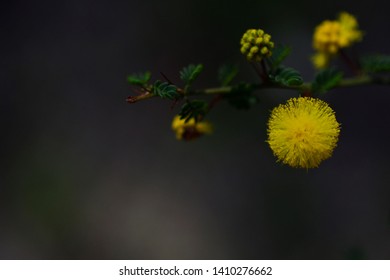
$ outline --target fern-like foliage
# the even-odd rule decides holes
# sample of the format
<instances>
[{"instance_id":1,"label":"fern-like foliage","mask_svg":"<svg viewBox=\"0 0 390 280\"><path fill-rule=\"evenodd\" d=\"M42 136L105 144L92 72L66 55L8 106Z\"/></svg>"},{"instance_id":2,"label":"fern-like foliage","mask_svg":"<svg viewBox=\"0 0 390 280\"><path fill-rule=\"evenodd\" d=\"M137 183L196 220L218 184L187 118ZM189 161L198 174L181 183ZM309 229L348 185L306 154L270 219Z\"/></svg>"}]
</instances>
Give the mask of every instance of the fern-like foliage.
<instances>
[{"instance_id":1,"label":"fern-like foliage","mask_svg":"<svg viewBox=\"0 0 390 280\"><path fill-rule=\"evenodd\" d=\"M390 55L381 55L377 54L379 55L373 55L362 57L360 61L361 63L362 69L367 73L389 72L390 72Z\"/></svg>"},{"instance_id":2,"label":"fern-like foliage","mask_svg":"<svg viewBox=\"0 0 390 280\"><path fill-rule=\"evenodd\" d=\"M270 80L275 83L285 86L298 86L302 85L303 81L302 77L298 71L292 68L288 67L279 67L274 73L269 75Z\"/></svg>"},{"instance_id":3,"label":"fern-like foliage","mask_svg":"<svg viewBox=\"0 0 390 280\"><path fill-rule=\"evenodd\" d=\"M154 83L153 88L153 93L164 99L176 100L177 99L181 96L180 95L177 91L177 87L174 85L170 84L166 82L163 82L159 80L158 80Z\"/></svg>"},{"instance_id":4,"label":"fern-like foliage","mask_svg":"<svg viewBox=\"0 0 390 280\"><path fill-rule=\"evenodd\" d=\"M274 48L273 53L270 59L271 63L271 67L273 71L274 70L277 69L280 65L290 53L291 52L291 48L287 46L283 45L280 45Z\"/></svg>"},{"instance_id":5,"label":"fern-like foliage","mask_svg":"<svg viewBox=\"0 0 390 280\"><path fill-rule=\"evenodd\" d=\"M203 69L203 65L201 64L193 65L195 64L190 64L190 65L184 68L180 71L180 77L184 82L186 86L190 86L192 83L198 76L202 71Z\"/></svg>"},{"instance_id":6,"label":"fern-like foliage","mask_svg":"<svg viewBox=\"0 0 390 280\"><path fill-rule=\"evenodd\" d=\"M130 75L127 77L127 81L131 84L137 86L144 86L149 82L151 77L151 73L149 72L144 72L146 73L141 73Z\"/></svg>"},{"instance_id":7,"label":"fern-like foliage","mask_svg":"<svg viewBox=\"0 0 390 280\"><path fill-rule=\"evenodd\" d=\"M194 100L184 103L183 105L179 114L179 115L181 119L185 119L185 123L186 122L192 118L196 119L194 120L198 120L201 118L207 113L208 109L208 104L206 101L200 100Z\"/></svg>"},{"instance_id":8,"label":"fern-like foliage","mask_svg":"<svg viewBox=\"0 0 390 280\"><path fill-rule=\"evenodd\" d=\"M231 93L225 95L224 98L227 99L228 103L235 108L241 110L246 110L250 109L253 105L257 104L259 101L258 97L254 94L253 89L253 85L245 83L239 83L238 85L234 86L234 87Z\"/></svg>"},{"instance_id":9,"label":"fern-like foliage","mask_svg":"<svg viewBox=\"0 0 390 280\"><path fill-rule=\"evenodd\" d=\"M218 79L221 85L224 86L228 86L232 81L234 79L238 72L238 67L234 65L224 64L226 65L221 66L218 71Z\"/></svg>"},{"instance_id":10,"label":"fern-like foliage","mask_svg":"<svg viewBox=\"0 0 390 280\"><path fill-rule=\"evenodd\" d=\"M337 85L341 80L343 76L343 73L333 68L329 68L321 71L316 75L313 83L312 84L312 92L315 93L324 93L328 91Z\"/></svg>"}]
</instances>

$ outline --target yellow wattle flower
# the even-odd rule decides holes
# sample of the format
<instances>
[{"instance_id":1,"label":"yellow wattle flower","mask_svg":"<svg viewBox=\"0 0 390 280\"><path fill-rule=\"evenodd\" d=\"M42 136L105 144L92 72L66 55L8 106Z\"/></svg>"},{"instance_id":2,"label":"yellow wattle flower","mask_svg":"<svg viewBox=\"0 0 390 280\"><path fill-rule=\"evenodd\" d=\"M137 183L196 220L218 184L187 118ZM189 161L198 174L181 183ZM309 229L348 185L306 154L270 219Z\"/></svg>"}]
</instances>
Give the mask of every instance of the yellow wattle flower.
<instances>
[{"instance_id":1,"label":"yellow wattle flower","mask_svg":"<svg viewBox=\"0 0 390 280\"><path fill-rule=\"evenodd\" d=\"M326 20L316 27L313 38L313 46L316 51L332 54L336 54L340 47L340 41L344 41L345 38L341 38L340 34L341 28L339 21L334 21Z\"/></svg>"},{"instance_id":2,"label":"yellow wattle flower","mask_svg":"<svg viewBox=\"0 0 390 280\"><path fill-rule=\"evenodd\" d=\"M321 100L307 97L301 97L288 100L286 104L282 104L272 110L268 125L268 142L275 156L282 162L296 168L313 168L318 167L321 162L331 156L334 149L336 147L340 130L340 126L336 119L334 112L327 103Z\"/></svg>"},{"instance_id":3,"label":"yellow wattle flower","mask_svg":"<svg viewBox=\"0 0 390 280\"><path fill-rule=\"evenodd\" d=\"M319 69L326 67L330 59L338 53L340 49L348 47L361 40L363 36L363 32L359 29L357 20L354 16L345 12L341 12L336 20L325 20L315 28L313 39L313 47L316 51L316 54L312 57L312 61L315 67Z\"/></svg>"},{"instance_id":4,"label":"yellow wattle flower","mask_svg":"<svg viewBox=\"0 0 390 280\"><path fill-rule=\"evenodd\" d=\"M213 132L213 128L210 122L206 121L198 121L196 122L194 118L189 119L186 123L185 119L181 119L178 115L174 117L174 118L171 126L175 133L177 139L180 140L191 140L199 137L205 134L210 134Z\"/></svg>"},{"instance_id":5,"label":"yellow wattle flower","mask_svg":"<svg viewBox=\"0 0 390 280\"><path fill-rule=\"evenodd\" d=\"M344 12L343 12L339 14L338 21L340 23L341 31L341 35L340 37L347 43L344 43L346 47L351 45L352 43L356 42L361 41L363 36L363 32L362 31L358 29L358 23L356 18L352 15L348 13Z\"/></svg>"}]
</instances>

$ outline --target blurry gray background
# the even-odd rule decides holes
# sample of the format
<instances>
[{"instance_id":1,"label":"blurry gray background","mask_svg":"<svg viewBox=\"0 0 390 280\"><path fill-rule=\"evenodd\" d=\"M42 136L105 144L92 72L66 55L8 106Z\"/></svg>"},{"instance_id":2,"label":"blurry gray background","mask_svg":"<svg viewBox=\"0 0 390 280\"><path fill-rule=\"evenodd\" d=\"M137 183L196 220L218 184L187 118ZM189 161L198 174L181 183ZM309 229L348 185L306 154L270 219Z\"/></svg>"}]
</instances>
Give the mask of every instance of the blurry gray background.
<instances>
[{"instance_id":1,"label":"blurry gray background","mask_svg":"<svg viewBox=\"0 0 390 280\"><path fill-rule=\"evenodd\" d=\"M219 104L208 117L216 127L214 134L190 143L177 142L170 128L171 119L178 110L171 110L169 102L155 99L130 105L124 99L132 93L126 81L127 74L150 70L158 80L160 70L174 81L179 81L178 70L190 63L204 63L205 69L195 87L216 86L217 68L225 62L239 63L241 80L256 81L256 76L239 52L239 39L247 28L262 28L272 34L274 40L291 46L294 51L285 63L300 70L306 81L314 76L308 56L312 54L311 38L314 27L323 20L335 18L338 12L345 10L356 15L365 34L364 41L355 48L356 52L367 53L380 52L389 54L389 22L387 1L209 1L130 1L86 0L48 1L10 1L0 9L1 58L0 219L0 258L5 259L340 259L357 258L390 259L390 183L389 160L390 88L377 86L334 90L324 97L334 109L342 128L339 144L332 157L315 170L292 169L277 163L266 143L266 124L270 109L297 93L276 90L258 93L263 101L249 112L238 111L224 103Z\"/></svg>"}]
</instances>

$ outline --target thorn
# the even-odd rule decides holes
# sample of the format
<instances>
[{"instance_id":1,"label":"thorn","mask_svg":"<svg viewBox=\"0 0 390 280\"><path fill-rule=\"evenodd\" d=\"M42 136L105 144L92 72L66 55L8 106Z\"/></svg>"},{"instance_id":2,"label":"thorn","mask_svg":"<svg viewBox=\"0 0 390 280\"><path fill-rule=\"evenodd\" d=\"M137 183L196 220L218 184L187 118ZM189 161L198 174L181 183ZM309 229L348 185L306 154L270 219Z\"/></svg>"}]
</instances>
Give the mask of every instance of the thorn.
<instances>
[{"instance_id":1,"label":"thorn","mask_svg":"<svg viewBox=\"0 0 390 280\"><path fill-rule=\"evenodd\" d=\"M168 83L173 84L167 77L163 72L160 72L160 73L163 77Z\"/></svg>"}]
</instances>

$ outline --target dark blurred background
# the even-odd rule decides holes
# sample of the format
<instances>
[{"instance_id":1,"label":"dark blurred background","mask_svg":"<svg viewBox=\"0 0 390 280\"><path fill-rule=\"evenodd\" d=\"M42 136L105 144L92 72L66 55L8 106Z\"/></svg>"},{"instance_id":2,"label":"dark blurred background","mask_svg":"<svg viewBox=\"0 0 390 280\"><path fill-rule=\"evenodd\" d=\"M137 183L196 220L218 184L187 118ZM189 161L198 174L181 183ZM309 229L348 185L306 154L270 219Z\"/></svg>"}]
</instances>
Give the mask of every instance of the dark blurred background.
<instances>
[{"instance_id":1,"label":"dark blurred background","mask_svg":"<svg viewBox=\"0 0 390 280\"><path fill-rule=\"evenodd\" d=\"M214 134L190 143L177 142L169 126L176 110L171 110L169 102L155 99L130 105L124 99L132 93L126 81L127 74L149 70L160 80L160 70L177 82L179 70L190 63L204 63L205 69L195 85L200 88L217 85L217 67L226 62L237 63L241 69L239 79L255 82L256 76L239 52L239 41L246 28L262 28L272 34L274 40L292 46L293 52L285 64L299 69L306 81L314 77L310 60L313 28L323 20L336 18L337 13L344 10L356 15L365 34L364 41L353 49L360 53L390 53L388 7L387 1L234 1L130 1L86 0L48 1L8 1L0 8L1 58L0 223L0 259L348 259L352 258L390 259L390 183L389 160L390 91L388 87L372 86L335 90L324 96L336 112L338 121L342 123L341 137L333 157L314 170L293 169L277 163L266 142L266 124L270 109L297 93L276 90L259 93L262 102L249 112L238 111L224 103L217 106L208 117L216 127Z\"/></svg>"}]
</instances>

